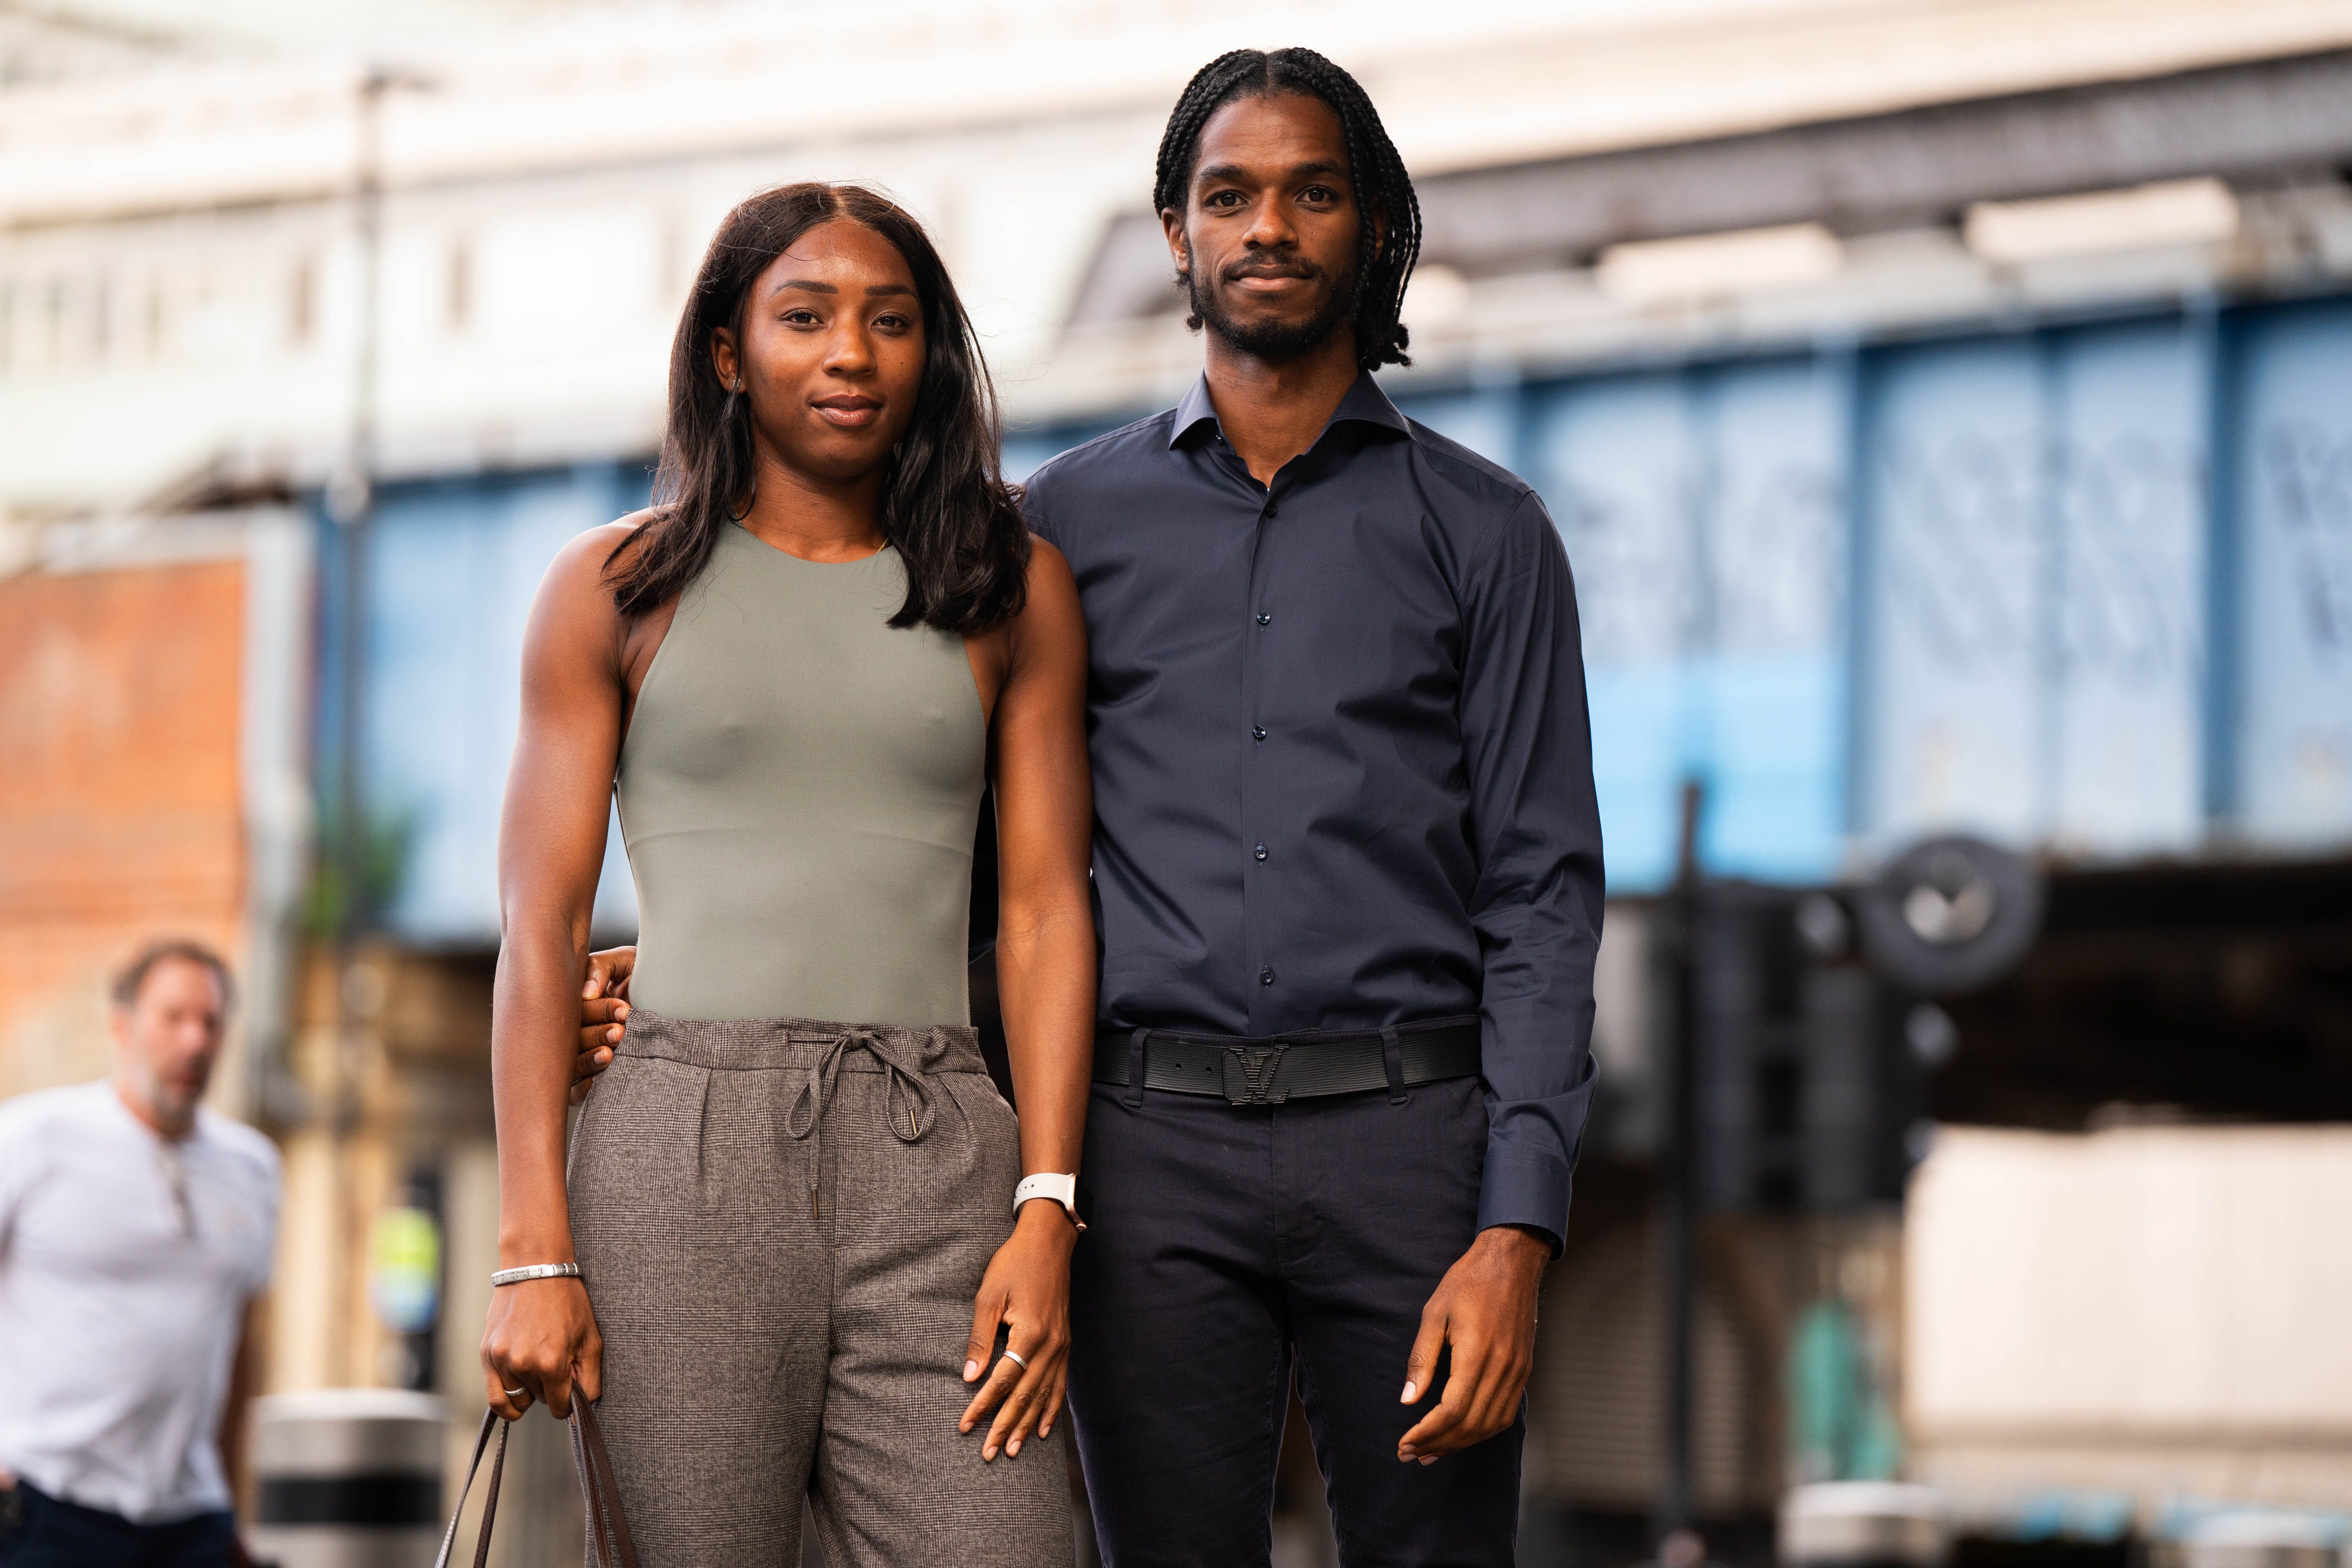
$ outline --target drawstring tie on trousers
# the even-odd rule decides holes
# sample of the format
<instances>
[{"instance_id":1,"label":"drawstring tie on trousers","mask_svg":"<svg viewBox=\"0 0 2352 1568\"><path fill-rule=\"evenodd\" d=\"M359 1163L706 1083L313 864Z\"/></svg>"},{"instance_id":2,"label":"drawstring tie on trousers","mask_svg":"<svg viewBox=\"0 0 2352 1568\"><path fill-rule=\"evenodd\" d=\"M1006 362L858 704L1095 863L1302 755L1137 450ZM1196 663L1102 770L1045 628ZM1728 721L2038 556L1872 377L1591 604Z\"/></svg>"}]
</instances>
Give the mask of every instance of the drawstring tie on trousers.
<instances>
[{"instance_id":1,"label":"drawstring tie on trousers","mask_svg":"<svg viewBox=\"0 0 2352 1568\"><path fill-rule=\"evenodd\" d=\"M855 1028L833 1039L795 1096L787 1116L786 1128L793 1138L811 1140L808 1182L812 1217L817 1219L822 1163L822 1121L833 1096L843 1057L852 1047L862 1047L882 1064L886 1082L886 1121L901 1143L916 1143L930 1129L934 1110L931 1096L919 1073L919 1061L911 1067L894 1054L898 1048L877 1031Z\"/></svg>"}]
</instances>

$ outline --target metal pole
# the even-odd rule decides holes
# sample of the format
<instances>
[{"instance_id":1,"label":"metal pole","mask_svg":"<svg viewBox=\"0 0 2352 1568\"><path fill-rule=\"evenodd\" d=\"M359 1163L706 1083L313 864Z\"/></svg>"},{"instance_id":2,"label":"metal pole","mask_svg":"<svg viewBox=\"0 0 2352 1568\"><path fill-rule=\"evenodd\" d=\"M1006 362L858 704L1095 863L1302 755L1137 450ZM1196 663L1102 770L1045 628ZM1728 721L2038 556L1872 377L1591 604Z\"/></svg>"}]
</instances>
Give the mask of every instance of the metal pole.
<instances>
[{"instance_id":1,"label":"metal pole","mask_svg":"<svg viewBox=\"0 0 2352 1568\"><path fill-rule=\"evenodd\" d=\"M347 966L363 919L362 887L367 860L361 778L366 647L366 560L374 509L382 249L381 120L383 100L392 79L382 67L370 67L360 82L355 217L359 277L359 321L353 364L352 412L346 464L329 497L342 535L342 593L340 655L338 786L338 868L341 896L338 936L342 957Z\"/></svg>"},{"instance_id":2,"label":"metal pole","mask_svg":"<svg viewBox=\"0 0 2352 1568\"><path fill-rule=\"evenodd\" d=\"M1654 1523L1659 1562L1682 1555L1676 1538L1692 1528L1694 1492L1692 1459L1693 1368L1696 1158L1696 1079L1700 893L1698 839L1704 787L1694 779L1682 785L1677 868L1672 894L1672 961L1664 1124L1659 1166L1664 1332L1663 1473Z\"/></svg>"},{"instance_id":3,"label":"metal pole","mask_svg":"<svg viewBox=\"0 0 2352 1568\"><path fill-rule=\"evenodd\" d=\"M370 66L358 83L355 209L358 306L351 423L345 463L328 489L328 509L340 531L341 587L338 656L334 868L339 900L336 915L336 1048L328 1100L336 1201L346 1238L364 1235L366 1217L352 1206L346 1145L358 1109L355 1100L362 1044L358 953L367 915L363 901L368 854L362 779L367 640L367 558L374 506L382 246L381 106L393 77L380 66ZM352 1321L359 1307L356 1259L347 1258L337 1271L332 1321L333 1373L339 1380L364 1381L367 1370L351 1366Z\"/></svg>"}]
</instances>

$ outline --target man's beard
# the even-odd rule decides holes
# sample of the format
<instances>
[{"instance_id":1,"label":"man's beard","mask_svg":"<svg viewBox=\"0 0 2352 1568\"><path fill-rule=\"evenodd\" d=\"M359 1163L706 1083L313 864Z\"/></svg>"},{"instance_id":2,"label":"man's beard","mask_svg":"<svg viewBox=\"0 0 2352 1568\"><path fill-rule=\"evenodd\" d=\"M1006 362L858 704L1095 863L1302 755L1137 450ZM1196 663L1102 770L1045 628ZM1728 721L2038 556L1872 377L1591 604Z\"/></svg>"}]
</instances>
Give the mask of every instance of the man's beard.
<instances>
[{"instance_id":1,"label":"man's beard","mask_svg":"<svg viewBox=\"0 0 2352 1568\"><path fill-rule=\"evenodd\" d=\"M1204 326L1233 348L1260 360L1279 361L1294 358L1321 345L1355 316L1359 290L1356 273L1350 268L1318 310L1303 321L1271 321L1251 325L1239 324L1224 312L1216 289L1203 287L1195 270L1180 273L1179 279L1187 291L1194 327ZM1318 268L1309 273L1310 278L1326 276Z\"/></svg>"},{"instance_id":2,"label":"man's beard","mask_svg":"<svg viewBox=\"0 0 2352 1568\"><path fill-rule=\"evenodd\" d=\"M206 1084L200 1080L193 1086L156 1072L142 1060L131 1058L121 1062L123 1079L132 1094L142 1102L154 1120L170 1129L184 1129L191 1125Z\"/></svg>"}]
</instances>

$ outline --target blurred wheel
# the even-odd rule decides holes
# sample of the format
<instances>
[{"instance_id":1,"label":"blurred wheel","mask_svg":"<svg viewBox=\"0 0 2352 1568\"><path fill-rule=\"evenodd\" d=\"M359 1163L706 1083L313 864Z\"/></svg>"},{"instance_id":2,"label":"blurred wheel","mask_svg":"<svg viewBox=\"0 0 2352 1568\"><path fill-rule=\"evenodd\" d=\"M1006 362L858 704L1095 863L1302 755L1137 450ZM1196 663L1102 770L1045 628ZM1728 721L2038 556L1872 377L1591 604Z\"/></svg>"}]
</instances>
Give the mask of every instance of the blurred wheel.
<instances>
[{"instance_id":1,"label":"blurred wheel","mask_svg":"<svg viewBox=\"0 0 2352 1568\"><path fill-rule=\"evenodd\" d=\"M1860 889L1853 899L1862 949L1884 976L1918 994L1939 996L1978 989L1999 978L2022 959L2039 934L2043 907L2042 879L2023 858L1973 837L1954 835L1923 842L1894 860L1874 882Z\"/></svg>"}]
</instances>

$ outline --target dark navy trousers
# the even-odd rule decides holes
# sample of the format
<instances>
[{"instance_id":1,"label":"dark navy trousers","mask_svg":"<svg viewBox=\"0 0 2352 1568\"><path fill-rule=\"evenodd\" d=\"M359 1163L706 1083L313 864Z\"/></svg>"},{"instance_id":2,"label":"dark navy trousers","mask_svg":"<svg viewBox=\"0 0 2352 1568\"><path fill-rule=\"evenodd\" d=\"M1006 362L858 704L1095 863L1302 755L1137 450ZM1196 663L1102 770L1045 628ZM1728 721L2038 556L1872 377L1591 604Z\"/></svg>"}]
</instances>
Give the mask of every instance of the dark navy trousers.
<instances>
[{"instance_id":1,"label":"dark navy trousers","mask_svg":"<svg viewBox=\"0 0 2352 1568\"><path fill-rule=\"evenodd\" d=\"M1489 1442L1424 1466L1396 1459L1398 1439L1436 1403L1399 1403L1424 1302L1474 1239L1487 1129L1480 1079L1466 1078L1414 1087L1401 1106L1385 1090L1239 1109L1219 1100L1147 1091L1136 1106L1125 1087L1095 1084L1090 1100L1079 1207L1089 1226L1074 1252L1070 1398L1098 1542L1108 1568L1246 1568L1269 1562L1274 1475L1295 1367L1345 1568L1489 1568L1513 1562L1524 1418Z\"/></svg>"},{"instance_id":2,"label":"dark navy trousers","mask_svg":"<svg viewBox=\"0 0 2352 1568\"><path fill-rule=\"evenodd\" d=\"M233 1516L224 1510L163 1524L141 1525L108 1511L87 1508L49 1496L20 1481L12 1492L0 1492L0 1568L227 1568L243 1560L236 1549Z\"/></svg>"}]
</instances>

